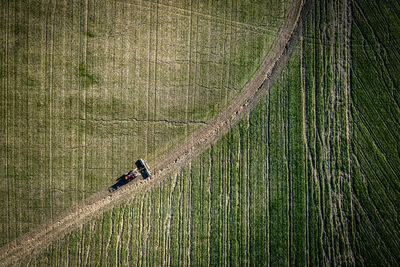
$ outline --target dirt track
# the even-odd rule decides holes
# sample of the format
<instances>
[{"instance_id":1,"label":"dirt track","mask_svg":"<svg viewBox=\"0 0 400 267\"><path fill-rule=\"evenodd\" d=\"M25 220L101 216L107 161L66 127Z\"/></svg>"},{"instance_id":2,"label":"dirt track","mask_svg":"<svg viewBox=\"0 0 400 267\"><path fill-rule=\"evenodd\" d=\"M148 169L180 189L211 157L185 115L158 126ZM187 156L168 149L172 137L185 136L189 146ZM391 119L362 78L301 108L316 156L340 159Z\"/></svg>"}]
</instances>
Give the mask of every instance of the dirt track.
<instances>
[{"instance_id":1,"label":"dirt track","mask_svg":"<svg viewBox=\"0 0 400 267\"><path fill-rule=\"evenodd\" d=\"M130 198L138 191L148 190L168 177L171 172L175 172L192 158L206 149L222 135L227 132L231 127L252 110L259 100L278 78L290 55L292 48L296 42L296 37L294 33L312 4L312 0L296 0L289 11L288 19L282 27L273 47L261 66L250 82L246 85L241 94L232 101L228 107L206 125L194 133L182 144L166 157L161 159L152 166L153 175L151 179L135 181L111 194L106 190L97 193L87 199L85 205L75 206L65 212L56 219L24 235L0 249L0 261L2 266L14 264L29 256L36 255L54 241L60 238L77 226L126 199Z\"/></svg>"}]
</instances>

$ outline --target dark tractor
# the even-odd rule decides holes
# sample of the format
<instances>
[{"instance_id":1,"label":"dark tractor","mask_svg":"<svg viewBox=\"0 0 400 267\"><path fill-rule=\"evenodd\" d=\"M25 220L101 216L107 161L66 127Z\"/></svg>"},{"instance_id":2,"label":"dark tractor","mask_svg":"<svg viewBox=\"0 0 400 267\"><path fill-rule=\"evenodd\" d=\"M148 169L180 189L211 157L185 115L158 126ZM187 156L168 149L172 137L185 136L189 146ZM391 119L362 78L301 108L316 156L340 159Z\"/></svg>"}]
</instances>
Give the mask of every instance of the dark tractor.
<instances>
[{"instance_id":1,"label":"dark tractor","mask_svg":"<svg viewBox=\"0 0 400 267\"><path fill-rule=\"evenodd\" d=\"M151 176L151 173L149 168L147 164L144 160L140 159L134 164L138 167L137 168L132 170L127 173L122 175L122 176L117 179L115 184L108 188L108 190L110 193L115 191L116 190L120 187L130 182L140 175L141 175L143 179L145 179Z\"/></svg>"},{"instance_id":2,"label":"dark tractor","mask_svg":"<svg viewBox=\"0 0 400 267\"><path fill-rule=\"evenodd\" d=\"M151 173L149 168L147 164L144 160L140 159L137 161L136 162L137 170L139 171L143 178L144 179L145 179L151 176Z\"/></svg>"}]
</instances>

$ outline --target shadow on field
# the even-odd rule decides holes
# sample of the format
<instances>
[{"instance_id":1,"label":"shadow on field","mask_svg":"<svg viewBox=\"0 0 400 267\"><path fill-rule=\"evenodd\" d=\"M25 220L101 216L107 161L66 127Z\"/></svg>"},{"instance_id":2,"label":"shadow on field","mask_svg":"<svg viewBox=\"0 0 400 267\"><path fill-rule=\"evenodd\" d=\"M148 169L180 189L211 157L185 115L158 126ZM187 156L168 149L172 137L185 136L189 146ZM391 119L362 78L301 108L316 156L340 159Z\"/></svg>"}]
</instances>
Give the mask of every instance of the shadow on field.
<instances>
[{"instance_id":1,"label":"shadow on field","mask_svg":"<svg viewBox=\"0 0 400 267\"><path fill-rule=\"evenodd\" d=\"M126 179L124 178L128 175L127 174L123 174L122 176L117 179L115 184L109 187L108 190L110 193L116 190L120 187L130 182L133 179Z\"/></svg>"}]
</instances>

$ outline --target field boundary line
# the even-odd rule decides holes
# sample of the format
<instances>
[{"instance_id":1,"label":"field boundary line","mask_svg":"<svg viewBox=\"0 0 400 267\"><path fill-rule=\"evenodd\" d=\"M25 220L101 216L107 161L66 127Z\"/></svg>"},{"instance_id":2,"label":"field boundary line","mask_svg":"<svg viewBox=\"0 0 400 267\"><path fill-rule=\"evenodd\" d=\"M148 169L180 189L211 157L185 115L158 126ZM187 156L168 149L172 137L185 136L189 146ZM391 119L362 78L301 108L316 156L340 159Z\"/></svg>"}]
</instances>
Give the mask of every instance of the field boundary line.
<instances>
[{"instance_id":1,"label":"field boundary line","mask_svg":"<svg viewBox=\"0 0 400 267\"><path fill-rule=\"evenodd\" d=\"M228 132L230 128L247 115L251 111L279 77L289 58L292 50L298 40L298 35L299 23L306 15L314 0L295 0L290 8L287 19L281 28L279 35L269 53L254 76L245 86L241 94L234 99L229 106L207 124L194 133L184 142L167 156L154 164L152 177L146 180L136 180L111 194L105 189L91 196L83 203L77 204L52 221L43 225L0 248L0 264L5 266L15 264L25 258L37 255L52 242L58 240L64 235L72 231L75 227L83 224L102 212L111 208L129 199L139 192L145 192L158 185L164 180L178 172L181 167L192 160L194 156L198 155L217 141L219 137Z\"/></svg>"}]
</instances>

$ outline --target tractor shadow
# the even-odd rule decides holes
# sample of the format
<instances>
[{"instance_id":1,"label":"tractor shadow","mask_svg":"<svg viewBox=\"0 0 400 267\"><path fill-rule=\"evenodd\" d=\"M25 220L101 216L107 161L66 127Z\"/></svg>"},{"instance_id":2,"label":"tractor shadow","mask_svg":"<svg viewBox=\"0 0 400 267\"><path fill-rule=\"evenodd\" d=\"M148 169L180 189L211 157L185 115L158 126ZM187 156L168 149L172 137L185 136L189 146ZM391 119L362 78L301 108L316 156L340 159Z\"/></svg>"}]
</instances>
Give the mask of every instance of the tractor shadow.
<instances>
[{"instance_id":1,"label":"tractor shadow","mask_svg":"<svg viewBox=\"0 0 400 267\"><path fill-rule=\"evenodd\" d=\"M131 181L131 179L126 179L124 178L128 175L124 174L116 180L116 183L109 187L108 190L110 193L116 190L120 187L123 186Z\"/></svg>"},{"instance_id":2,"label":"tractor shadow","mask_svg":"<svg viewBox=\"0 0 400 267\"><path fill-rule=\"evenodd\" d=\"M151 173L149 168L147 164L144 160L140 159L135 162L135 164L137 168L133 170L132 170L126 174L124 174L116 180L116 183L108 188L109 193L116 191L119 187L123 186L131 181L137 177L140 176L144 179L150 177ZM126 176L130 175L129 176L129 177Z\"/></svg>"}]
</instances>

